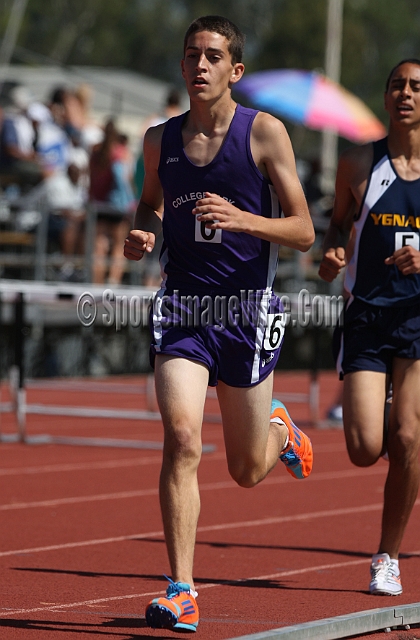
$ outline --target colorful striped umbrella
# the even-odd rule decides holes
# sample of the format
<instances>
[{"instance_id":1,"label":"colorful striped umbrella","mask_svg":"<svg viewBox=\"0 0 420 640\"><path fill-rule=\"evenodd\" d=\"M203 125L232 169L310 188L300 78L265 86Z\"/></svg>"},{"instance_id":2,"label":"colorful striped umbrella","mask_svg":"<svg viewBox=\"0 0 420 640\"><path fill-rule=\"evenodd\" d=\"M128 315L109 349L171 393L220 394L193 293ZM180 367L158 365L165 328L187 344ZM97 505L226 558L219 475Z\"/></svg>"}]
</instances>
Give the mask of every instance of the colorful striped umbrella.
<instances>
[{"instance_id":1,"label":"colorful striped umbrella","mask_svg":"<svg viewBox=\"0 0 420 640\"><path fill-rule=\"evenodd\" d=\"M316 130L333 130L339 135L358 144L378 139L386 135L386 130L384 126L367 106L358 98L343 87L317 72L291 69L263 71L245 75L235 87L235 92L244 95L253 106Z\"/></svg>"}]
</instances>

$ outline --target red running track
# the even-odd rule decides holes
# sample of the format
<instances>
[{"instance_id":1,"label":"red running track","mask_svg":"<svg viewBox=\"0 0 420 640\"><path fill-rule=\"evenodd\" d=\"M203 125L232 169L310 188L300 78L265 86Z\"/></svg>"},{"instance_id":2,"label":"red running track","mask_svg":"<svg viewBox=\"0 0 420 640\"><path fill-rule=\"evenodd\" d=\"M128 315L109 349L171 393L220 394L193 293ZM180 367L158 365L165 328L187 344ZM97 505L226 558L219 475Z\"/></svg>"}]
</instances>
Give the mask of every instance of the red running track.
<instances>
[{"instance_id":1,"label":"red running track","mask_svg":"<svg viewBox=\"0 0 420 640\"><path fill-rule=\"evenodd\" d=\"M413 603L420 601L420 503L418 499L405 537L401 567L405 594L398 598L370 596L367 591L370 555L377 550L383 486L388 464L381 460L373 468L359 469L348 463L342 430L306 428L314 444L315 463L312 476L303 481L296 481L279 465L261 485L249 491L236 486L227 473L220 424L204 424L203 442L217 445L216 452L203 455L200 471L202 505L197 542L195 568L201 618L197 637L221 640L354 612ZM42 640L74 638L97 640L183 637L168 631L154 631L145 627L144 610L147 601L167 588L163 574L169 572L162 532L157 493L160 451L2 443L1 448L1 567L0 636L7 639ZM162 441L161 423L29 415L27 433L96 436ZM143 409L142 398L115 392L106 393L29 390L27 401ZM277 374L276 392L307 391L309 374ZM339 387L334 373L321 374L321 415L333 401ZM406 640L420 637L420 629L370 635L369 639ZM297 424L307 426L310 418L307 406L290 404L289 409ZM1 432L6 433L15 430L13 415L2 414ZM215 411L215 401L209 400L209 411Z\"/></svg>"}]
</instances>

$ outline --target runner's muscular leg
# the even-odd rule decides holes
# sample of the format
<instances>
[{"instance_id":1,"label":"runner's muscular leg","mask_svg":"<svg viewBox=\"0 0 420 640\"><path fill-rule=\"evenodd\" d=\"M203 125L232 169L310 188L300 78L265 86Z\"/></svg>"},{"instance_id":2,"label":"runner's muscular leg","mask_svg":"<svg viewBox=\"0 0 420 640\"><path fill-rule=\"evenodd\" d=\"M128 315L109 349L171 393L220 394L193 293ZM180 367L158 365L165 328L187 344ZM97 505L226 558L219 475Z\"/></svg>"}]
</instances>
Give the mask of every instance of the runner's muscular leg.
<instances>
[{"instance_id":1,"label":"runner's muscular leg","mask_svg":"<svg viewBox=\"0 0 420 640\"><path fill-rule=\"evenodd\" d=\"M397 558L403 536L415 501L418 493L420 473L418 457L420 446L420 360L415 360L396 358L393 363L393 375L392 379L393 393L389 425L388 444L389 469L384 492L384 507L382 521L382 534L379 551L388 553L392 558Z\"/></svg>"},{"instance_id":2,"label":"runner's muscular leg","mask_svg":"<svg viewBox=\"0 0 420 640\"><path fill-rule=\"evenodd\" d=\"M273 373L256 386L244 388L232 387L220 382L217 388L218 397L221 410L227 459L229 471L234 480L242 487L252 487L265 478L268 473L276 464L280 453L285 443L288 431L285 426L270 422L271 404L273 385Z\"/></svg>"},{"instance_id":3,"label":"runner's muscular leg","mask_svg":"<svg viewBox=\"0 0 420 640\"><path fill-rule=\"evenodd\" d=\"M192 572L197 523L200 509L200 501L197 477L197 470L201 455L201 434L203 411L208 382L208 370L204 365L189 360L162 355L158 355L155 360L155 379L157 399L164 426L164 442L163 459L160 480L160 500L166 543L172 574L172 580L189 583L194 589Z\"/></svg>"},{"instance_id":4,"label":"runner's muscular leg","mask_svg":"<svg viewBox=\"0 0 420 640\"><path fill-rule=\"evenodd\" d=\"M387 382L387 374L373 371L358 371L349 373L344 376L343 397L343 419L346 442L350 459L356 466L369 466L375 463L383 452L383 429Z\"/></svg>"}]
</instances>

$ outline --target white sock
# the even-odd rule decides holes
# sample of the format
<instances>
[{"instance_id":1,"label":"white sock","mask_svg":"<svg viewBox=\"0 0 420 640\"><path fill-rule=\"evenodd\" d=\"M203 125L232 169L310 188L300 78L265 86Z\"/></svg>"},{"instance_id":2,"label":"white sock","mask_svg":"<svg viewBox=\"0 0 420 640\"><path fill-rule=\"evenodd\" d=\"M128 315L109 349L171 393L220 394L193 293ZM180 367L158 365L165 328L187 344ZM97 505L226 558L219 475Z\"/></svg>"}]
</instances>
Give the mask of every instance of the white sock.
<instances>
[{"instance_id":1,"label":"white sock","mask_svg":"<svg viewBox=\"0 0 420 640\"><path fill-rule=\"evenodd\" d=\"M286 423L280 418L280 417L276 416L272 418L270 418L270 422L277 423L275 424L283 425L287 427ZM281 451L282 452L285 450L289 443L289 433L287 433L285 443Z\"/></svg>"}]
</instances>

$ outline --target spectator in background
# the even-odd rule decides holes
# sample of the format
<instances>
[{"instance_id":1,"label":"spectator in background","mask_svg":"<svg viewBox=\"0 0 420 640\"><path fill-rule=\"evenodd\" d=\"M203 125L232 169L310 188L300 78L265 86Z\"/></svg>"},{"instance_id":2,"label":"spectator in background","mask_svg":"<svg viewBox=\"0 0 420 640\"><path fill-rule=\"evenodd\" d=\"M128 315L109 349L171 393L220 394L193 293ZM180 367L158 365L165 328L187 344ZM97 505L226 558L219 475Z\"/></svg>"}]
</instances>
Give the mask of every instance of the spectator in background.
<instances>
[{"instance_id":1,"label":"spectator in background","mask_svg":"<svg viewBox=\"0 0 420 640\"><path fill-rule=\"evenodd\" d=\"M99 125L95 123L90 114L90 108L93 92L92 88L87 83L82 83L74 91L65 87L58 87L52 92L51 99L51 103L55 109L60 110L64 129L71 139L76 132L80 137L80 145L90 153L93 147L101 142L103 138L103 130Z\"/></svg>"},{"instance_id":2,"label":"spectator in background","mask_svg":"<svg viewBox=\"0 0 420 640\"><path fill-rule=\"evenodd\" d=\"M78 117L78 102L71 90L63 86L59 86L52 91L50 99L50 106L54 119L63 129L69 138L76 131L80 131L81 123Z\"/></svg>"},{"instance_id":3,"label":"spectator in background","mask_svg":"<svg viewBox=\"0 0 420 640\"><path fill-rule=\"evenodd\" d=\"M81 172L78 166L70 163L65 172L57 171L49 175L38 185L30 191L27 195L20 199L20 206L28 208L33 208L39 211L47 209L49 213L48 234L50 240L57 241L64 258L63 264L60 270L59 280L78 280L74 262L74 256L83 252L83 225L85 218L87 195L81 180Z\"/></svg>"},{"instance_id":4,"label":"spectator in background","mask_svg":"<svg viewBox=\"0 0 420 640\"><path fill-rule=\"evenodd\" d=\"M78 165L82 171L88 171L90 155L82 145L81 142L81 132L74 132L70 139L70 146L68 156L71 162Z\"/></svg>"},{"instance_id":5,"label":"spectator in background","mask_svg":"<svg viewBox=\"0 0 420 640\"><path fill-rule=\"evenodd\" d=\"M69 164L65 173L59 172L46 179L46 193L47 201L50 207L49 230L50 239L55 237L59 240L60 249L64 257L64 262L60 271L60 280L78 280L74 260L74 256L83 252L83 226L85 218L87 194L81 179L81 172L77 164Z\"/></svg>"},{"instance_id":6,"label":"spectator in background","mask_svg":"<svg viewBox=\"0 0 420 640\"><path fill-rule=\"evenodd\" d=\"M168 93L166 99L162 112L150 115L143 124L140 136L140 150L136 164L134 178L135 192L137 197L140 197L143 185L144 175L143 148L143 141L145 132L152 126L156 126L166 121L170 118L181 114L181 99L179 91L175 88L171 88Z\"/></svg>"},{"instance_id":7,"label":"spectator in background","mask_svg":"<svg viewBox=\"0 0 420 640\"><path fill-rule=\"evenodd\" d=\"M114 158L113 169L115 185L111 195L112 204L117 207L121 207L125 210L128 207L133 209L134 196L133 185L133 157L129 145L129 139L127 135L122 133L118 133L114 150Z\"/></svg>"},{"instance_id":8,"label":"spectator in background","mask_svg":"<svg viewBox=\"0 0 420 640\"><path fill-rule=\"evenodd\" d=\"M89 188L89 168L90 156L86 149L81 144L81 132L74 132L70 140L70 147L68 153L68 164L74 164L80 169L80 179L84 189L88 194Z\"/></svg>"},{"instance_id":9,"label":"spectator in background","mask_svg":"<svg viewBox=\"0 0 420 640\"><path fill-rule=\"evenodd\" d=\"M131 221L135 208L135 201L131 183L130 163L127 151L127 146L122 144L113 120L109 120L106 124L102 142L94 147L90 158L89 173L90 182L89 193L90 200L97 212L97 220L94 257L93 282L104 284L108 270L108 282L112 284L120 284L124 273L125 263L121 248L131 225ZM108 255L110 259L109 272L107 266Z\"/></svg>"},{"instance_id":10,"label":"spectator in background","mask_svg":"<svg viewBox=\"0 0 420 640\"><path fill-rule=\"evenodd\" d=\"M63 121L61 112L54 110L53 111L42 103L35 102L30 105L27 112L36 133L34 144L39 160L43 167L45 175L50 175L55 172L60 171L66 173L69 162L69 152L71 145L70 138L62 126Z\"/></svg>"},{"instance_id":11,"label":"spectator in background","mask_svg":"<svg viewBox=\"0 0 420 640\"><path fill-rule=\"evenodd\" d=\"M25 86L17 86L11 90L10 95L13 105L5 110L0 135L0 174L7 175L9 181L14 182L25 192L42 180L44 176L44 171L38 155L35 150L36 134L32 121L28 116L28 109L33 101L29 91Z\"/></svg>"},{"instance_id":12,"label":"spectator in background","mask_svg":"<svg viewBox=\"0 0 420 640\"><path fill-rule=\"evenodd\" d=\"M91 106L93 95L93 91L90 85L83 83L76 88L74 94L78 104L80 120L80 144L90 153L93 147L101 142L104 134L103 130L93 119L91 115Z\"/></svg>"}]
</instances>

